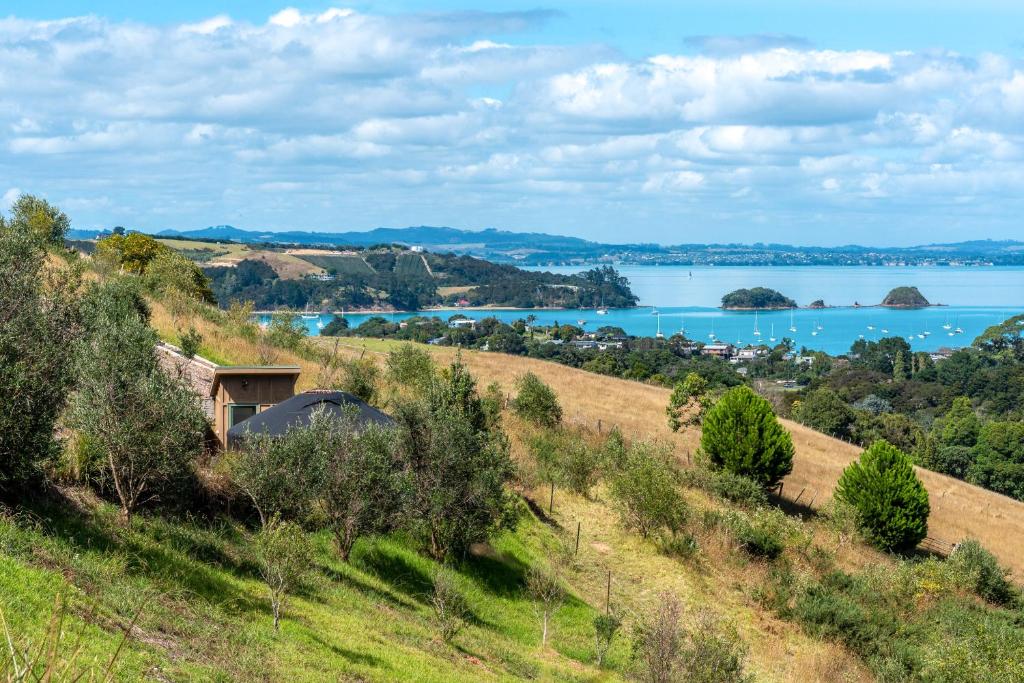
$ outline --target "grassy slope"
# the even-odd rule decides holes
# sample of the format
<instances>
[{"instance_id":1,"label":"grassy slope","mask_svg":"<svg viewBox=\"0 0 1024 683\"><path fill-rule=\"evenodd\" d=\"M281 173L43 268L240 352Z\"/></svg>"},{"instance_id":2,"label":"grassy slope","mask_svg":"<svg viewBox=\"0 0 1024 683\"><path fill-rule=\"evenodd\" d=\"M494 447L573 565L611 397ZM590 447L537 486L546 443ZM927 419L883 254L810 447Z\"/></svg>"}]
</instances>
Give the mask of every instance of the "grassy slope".
<instances>
[{"instance_id":1,"label":"grassy slope","mask_svg":"<svg viewBox=\"0 0 1024 683\"><path fill-rule=\"evenodd\" d=\"M88 622L85 653L103 662L119 641L120 632L143 603L146 609L119 664L122 679L147 675L172 679L298 680L347 679L487 680L532 677L561 680L618 679L619 673L598 673L592 666L591 617L604 605L607 571L613 574L612 600L628 617L656 603L662 590L679 594L690 607L710 606L736 624L750 648L750 667L761 680L870 680L860 661L840 646L818 640L759 608L750 592L766 571L765 565L748 560L713 535L701 538L701 558L686 563L662 556L652 544L622 532L599 487L593 501L557 493L553 516L545 523L528 513L517 531L500 535L489 548L458 568L476 618L451 648L438 640L424 596L433 565L397 539L359 542L349 566L336 561L325 535L316 538L319 549L312 585L290 604L280 636L271 633L267 603L251 559L251 536L243 527L141 517L130 531L117 527L112 508L75 491L73 502L35 510L35 518L0 518L0 603L15 633L38 641L55 593L71 595L75 623ZM670 436L663 425L664 390L527 359L467 351L463 358L482 382L499 381L508 391L516 374L533 369L558 390L569 419L589 426L617 424L626 434L674 439L680 453L695 446L696 433ZM574 596L554 621L553 649L540 651L537 619L521 592L522 572L529 564L552 556L559 544L571 543L578 521L583 523L580 556L566 577ZM252 362L256 348L203 320L172 321L162 307L155 306L154 323L165 337L173 339L175 329L195 323L205 335L205 353L232 362ZM794 427L800 474L809 459L819 459L846 446ZM840 565L854 567L887 560L863 547L848 544L839 550ZM304 366L303 385L317 374L309 362L283 352L280 359ZM628 652L622 640L611 656L612 667L620 672ZM817 541L831 548L840 544L826 529L812 527ZM393 344L367 340L370 351L384 351ZM430 349L447 360L451 349ZM526 492L536 499L547 500L543 492Z\"/></svg>"}]
</instances>

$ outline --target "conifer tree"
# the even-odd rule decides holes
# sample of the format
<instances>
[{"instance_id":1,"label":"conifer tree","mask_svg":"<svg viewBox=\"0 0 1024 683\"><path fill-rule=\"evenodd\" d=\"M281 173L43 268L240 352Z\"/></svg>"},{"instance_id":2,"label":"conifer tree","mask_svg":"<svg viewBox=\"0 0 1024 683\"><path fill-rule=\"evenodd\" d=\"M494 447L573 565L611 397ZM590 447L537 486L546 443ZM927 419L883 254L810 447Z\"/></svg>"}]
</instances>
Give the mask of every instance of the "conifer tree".
<instances>
[{"instance_id":1,"label":"conifer tree","mask_svg":"<svg viewBox=\"0 0 1024 683\"><path fill-rule=\"evenodd\" d=\"M791 471L794 448L790 434L779 424L768 402L744 385L728 391L704 417L701 451L713 467L726 470L752 479L767 487L776 484Z\"/></svg>"},{"instance_id":2,"label":"conifer tree","mask_svg":"<svg viewBox=\"0 0 1024 683\"><path fill-rule=\"evenodd\" d=\"M875 442L863 453L858 461L850 464L841 475L835 494L836 498L853 506L857 511L859 524L869 540L882 550L903 551L912 549L925 537L930 509L927 491L915 474L910 457L883 439Z\"/></svg>"},{"instance_id":3,"label":"conifer tree","mask_svg":"<svg viewBox=\"0 0 1024 683\"><path fill-rule=\"evenodd\" d=\"M900 381L907 378L907 371L905 357L902 351L897 351L893 363L893 376L896 381Z\"/></svg>"}]
</instances>

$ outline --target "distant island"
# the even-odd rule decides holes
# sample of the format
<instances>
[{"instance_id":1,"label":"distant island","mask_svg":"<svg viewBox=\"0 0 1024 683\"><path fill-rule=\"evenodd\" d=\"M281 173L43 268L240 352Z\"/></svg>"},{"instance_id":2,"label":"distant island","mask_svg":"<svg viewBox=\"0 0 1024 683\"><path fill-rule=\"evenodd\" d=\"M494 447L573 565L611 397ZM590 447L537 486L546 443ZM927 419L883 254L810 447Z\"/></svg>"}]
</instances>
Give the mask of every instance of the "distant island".
<instances>
[{"instance_id":1,"label":"distant island","mask_svg":"<svg viewBox=\"0 0 1024 683\"><path fill-rule=\"evenodd\" d=\"M827 307L823 299L817 299L809 304L808 308L813 309L823 309Z\"/></svg>"},{"instance_id":2,"label":"distant island","mask_svg":"<svg viewBox=\"0 0 1024 683\"><path fill-rule=\"evenodd\" d=\"M773 289L761 287L756 287L750 289L742 288L729 293L722 297L722 308L728 310L772 310L798 308L796 302Z\"/></svg>"},{"instance_id":3,"label":"distant island","mask_svg":"<svg viewBox=\"0 0 1024 683\"><path fill-rule=\"evenodd\" d=\"M911 286L901 286L893 289L889 292L880 305L884 307L903 308L918 308L927 307L931 305L929 301L921 294L917 287Z\"/></svg>"}]
</instances>

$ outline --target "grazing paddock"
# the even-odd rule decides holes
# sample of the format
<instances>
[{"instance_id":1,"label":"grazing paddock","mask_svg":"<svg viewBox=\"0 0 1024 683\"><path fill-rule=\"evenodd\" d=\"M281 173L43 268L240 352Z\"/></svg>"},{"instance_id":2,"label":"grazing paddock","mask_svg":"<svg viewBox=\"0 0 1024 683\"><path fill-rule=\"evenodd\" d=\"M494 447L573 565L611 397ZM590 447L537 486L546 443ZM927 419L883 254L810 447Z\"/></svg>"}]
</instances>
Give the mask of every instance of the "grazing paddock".
<instances>
[{"instance_id":1,"label":"grazing paddock","mask_svg":"<svg viewBox=\"0 0 1024 683\"><path fill-rule=\"evenodd\" d=\"M323 269L335 271L340 276L366 276L374 274L374 270L369 266L363 258L357 255L320 255L304 254L297 258Z\"/></svg>"}]
</instances>

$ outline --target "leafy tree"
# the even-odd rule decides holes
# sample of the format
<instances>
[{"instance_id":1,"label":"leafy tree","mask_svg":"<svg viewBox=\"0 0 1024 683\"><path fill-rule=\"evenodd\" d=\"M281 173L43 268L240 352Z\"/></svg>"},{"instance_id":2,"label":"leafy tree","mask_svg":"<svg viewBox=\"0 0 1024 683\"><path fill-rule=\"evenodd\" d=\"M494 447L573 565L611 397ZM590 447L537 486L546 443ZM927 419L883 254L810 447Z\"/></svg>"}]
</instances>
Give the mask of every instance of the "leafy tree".
<instances>
[{"instance_id":1,"label":"leafy tree","mask_svg":"<svg viewBox=\"0 0 1024 683\"><path fill-rule=\"evenodd\" d=\"M859 461L852 463L842 473L835 492L836 499L853 506L857 510L859 523L866 537L879 548L892 551L905 551L914 548L927 534L927 521L930 509L927 491L916 475L909 457L886 441L877 441L861 454Z\"/></svg>"},{"instance_id":2,"label":"leafy tree","mask_svg":"<svg viewBox=\"0 0 1024 683\"><path fill-rule=\"evenodd\" d=\"M66 403L68 393L74 380L74 355L67 352L80 332L78 297L80 274L76 269L61 267L45 267L45 248L35 232L15 229L0 218L0 370L0 395L3 407L0 411L0 489L14 481L24 480L38 472L38 464L57 449L53 438L55 422Z\"/></svg>"},{"instance_id":3,"label":"leafy tree","mask_svg":"<svg viewBox=\"0 0 1024 683\"><path fill-rule=\"evenodd\" d=\"M11 208L9 225L11 229L32 235L43 244L61 246L70 227L70 220L64 212L44 199L28 194L21 194L15 201Z\"/></svg>"},{"instance_id":4,"label":"leafy tree","mask_svg":"<svg viewBox=\"0 0 1024 683\"><path fill-rule=\"evenodd\" d=\"M506 438L492 422L476 390L475 381L458 360L433 380L424 397L400 403L395 414L402 434L402 453L412 480L409 513L412 533L420 539L432 557L439 560L464 553L471 544L485 540L492 531L515 524L513 500L505 487L515 473Z\"/></svg>"},{"instance_id":5,"label":"leafy tree","mask_svg":"<svg viewBox=\"0 0 1024 683\"><path fill-rule=\"evenodd\" d=\"M113 235L99 241L96 247L96 256L102 261L109 263L112 267L121 269L128 273L143 274L151 262L158 256L172 250L152 237L138 232L134 232L127 235Z\"/></svg>"},{"instance_id":6,"label":"leafy tree","mask_svg":"<svg viewBox=\"0 0 1024 683\"><path fill-rule=\"evenodd\" d=\"M207 423L196 396L190 387L166 374L158 365L154 352L156 334L134 310L134 304L119 297L115 292L98 291L87 324L88 333L79 345L80 378L71 413L71 423L102 456L120 502L123 516L128 523L139 505L160 499L161 492L190 475L196 458L201 454Z\"/></svg>"},{"instance_id":7,"label":"leafy tree","mask_svg":"<svg viewBox=\"0 0 1024 683\"><path fill-rule=\"evenodd\" d=\"M349 322L344 316L336 316L322 328L320 332L321 336L342 336L349 330Z\"/></svg>"},{"instance_id":8,"label":"leafy tree","mask_svg":"<svg viewBox=\"0 0 1024 683\"><path fill-rule=\"evenodd\" d=\"M856 418L855 413L839 395L831 389L823 387L810 393L794 407L793 415L796 420L818 431L841 438L849 438Z\"/></svg>"},{"instance_id":9,"label":"leafy tree","mask_svg":"<svg viewBox=\"0 0 1024 683\"><path fill-rule=\"evenodd\" d=\"M174 290L191 300L209 303L214 303L215 299L210 287L210 282L199 267L192 260L167 248L158 252L149 262L145 269L145 282L150 291L161 294Z\"/></svg>"},{"instance_id":10,"label":"leafy tree","mask_svg":"<svg viewBox=\"0 0 1024 683\"><path fill-rule=\"evenodd\" d=\"M264 526L276 515L285 520L303 520L323 494L328 477L330 463L347 437L344 424L323 409L312 413L308 426L291 426L283 435L277 436L262 432L247 434L241 448L229 464L233 481L252 501Z\"/></svg>"},{"instance_id":11,"label":"leafy tree","mask_svg":"<svg viewBox=\"0 0 1024 683\"><path fill-rule=\"evenodd\" d=\"M282 520L275 515L262 526L257 541L257 550L260 572L268 588L272 609L274 630L279 631L281 614L286 596L300 583L309 570L313 557L312 549L304 532L296 523Z\"/></svg>"},{"instance_id":12,"label":"leafy tree","mask_svg":"<svg viewBox=\"0 0 1024 683\"><path fill-rule=\"evenodd\" d=\"M339 427L342 437L332 453L328 463L322 504L327 522L333 533L341 558L347 562L354 543L361 536L383 533L395 528L400 519L408 493L407 479L401 471L397 450L398 443L394 429L371 425L358 432L352 418L348 416Z\"/></svg>"},{"instance_id":13,"label":"leafy tree","mask_svg":"<svg viewBox=\"0 0 1024 683\"><path fill-rule=\"evenodd\" d=\"M512 401L513 410L521 417L541 426L553 427L559 424L562 418L562 409L553 390L532 372L528 372L516 379L518 394Z\"/></svg>"},{"instance_id":14,"label":"leafy tree","mask_svg":"<svg viewBox=\"0 0 1024 683\"><path fill-rule=\"evenodd\" d=\"M977 441L981 430L981 422L973 408L970 399L965 396L955 398L949 411L936 421L935 429L942 444L953 446L962 446L973 447Z\"/></svg>"},{"instance_id":15,"label":"leafy tree","mask_svg":"<svg viewBox=\"0 0 1024 683\"><path fill-rule=\"evenodd\" d=\"M668 416L668 423L673 432L677 432L684 424L698 424L706 411L709 403L709 384L702 376L693 372L689 372L683 381L676 384L673 389L666 412Z\"/></svg>"},{"instance_id":16,"label":"leafy tree","mask_svg":"<svg viewBox=\"0 0 1024 683\"><path fill-rule=\"evenodd\" d=\"M665 528L674 535L682 529L688 515L688 510L680 489L680 476L678 468L669 452L644 444L635 444L626 452L622 468L611 478L611 492L625 527L638 531L645 538Z\"/></svg>"},{"instance_id":17,"label":"leafy tree","mask_svg":"<svg viewBox=\"0 0 1024 683\"><path fill-rule=\"evenodd\" d=\"M898 382L907 379L909 376L909 372L906 363L906 356L902 350L896 352L893 364L893 371L892 371L894 380Z\"/></svg>"},{"instance_id":18,"label":"leafy tree","mask_svg":"<svg viewBox=\"0 0 1024 683\"><path fill-rule=\"evenodd\" d=\"M299 317L293 312L280 312L273 315L265 335L269 344L277 347L289 349L297 349L305 339L307 332Z\"/></svg>"},{"instance_id":19,"label":"leafy tree","mask_svg":"<svg viewBox=\"0 0 1024 683\"><path fill-rule=\"evenodd\" d=\"M966 478L971 482L1024 501L1024 423L1013 421L996 421L984 425L980 430L977 444L971 451L974 459L969 468Z\"/></svg>"},{"instance_id":20,"label":"leafy tree","mask_svg":"<svg viewBox=\"0 0 1024 683\"><path fill-rule=\"evenodd\" d=\"M754 480L767 487L775 484L792 470L793 446L791 436L778 422L769 403L745 385L730 390L705 415L700 449L713 467L727 470Z\"/></svg>"}]
</instances>

